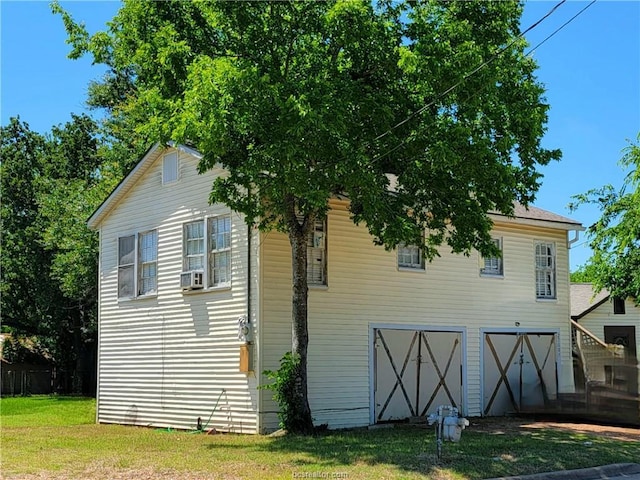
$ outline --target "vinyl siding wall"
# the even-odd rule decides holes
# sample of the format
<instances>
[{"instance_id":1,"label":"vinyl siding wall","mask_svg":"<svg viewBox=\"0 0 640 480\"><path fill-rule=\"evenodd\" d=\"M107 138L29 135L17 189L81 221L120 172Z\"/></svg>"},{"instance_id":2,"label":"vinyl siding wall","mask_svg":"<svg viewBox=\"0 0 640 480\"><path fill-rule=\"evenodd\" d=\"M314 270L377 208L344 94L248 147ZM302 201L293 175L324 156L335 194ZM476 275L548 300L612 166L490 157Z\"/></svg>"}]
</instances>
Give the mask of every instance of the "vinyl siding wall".
<instances>
[{"instance_id":1,"label":"vinyl siding wall","mask_svg":"<svg viewBox=\"0 0 640 480\"><path fill-rule=\"evenodd\" d=\"M370 424L370 325L416 325L437 327L463 327L466 339L466 366L464 415L479 416L482 408L481 349L481 328L528 331L539 329L558 331L561 351L560 364L560 392L573 391L569 322L568 261L565 231L510 224L496 224L495 235L503 238L504 278L480 277L481 260L475 252L469 257L451 254L442 247L442 256L426 266L426 271L406 271L398 269L396 252L374 246L366 228L355 226L349 217L346 201L332 201L327 227L328 287L309 287L309 398L315 424L329 423L330 428L350 427ZM277 369L282 354L291 349L291 263L288 239L283 234L269 233L261 237L260 251L262 342L261 369ZM535 292L534 240L555 241L557 300L537 302ZM267 430L277 428L277 417L272 413L278 409L267 393L261 396L262 427Z\"/></svg>"},{"instance_id":2,"label":"vinyl siding wall","mask_svg":"<svg viewBox=\"0 0 640 480\"><path fill-rule=\"evenodd\" d=\"M253 432L257 430L257 393L255 375L239 372L238 317L248 314L247 303L247 227L240 216L232 214L232 287L214 291L181 292L180 273L183 269L183 224L212 215L229 214L228 207L206 205L213 178L223 172L214 171L206 175L197 175L197 159L183 152L179 152L179 181L162 186L162 154L160 150L153 164L100 224L100 292L98 422L182 428L196 428L197 418L222 431ZM158 229L157 296L127 300L117 299L117 259L118 237ZM253 264L253 282L257 280L257 263ZM257 305L253 307L252 318L254 327Z\"/></svg>"},{"instance_id":3,"label":"vinyl siding wall","mask_svg":"<svg viewBox=\"0 0 640 480\"><path fill-rule=\"evenodd\" d=\"M605 341L604 326L635 326L636 344L636 352L638 357L640 357L640 307L636 306L632 300L628 299L625 302L625 314L614 314L613 304L612 301L607 301L602 304L579 320L578 323L602 340Z\"/></svg>"}]
</instances>

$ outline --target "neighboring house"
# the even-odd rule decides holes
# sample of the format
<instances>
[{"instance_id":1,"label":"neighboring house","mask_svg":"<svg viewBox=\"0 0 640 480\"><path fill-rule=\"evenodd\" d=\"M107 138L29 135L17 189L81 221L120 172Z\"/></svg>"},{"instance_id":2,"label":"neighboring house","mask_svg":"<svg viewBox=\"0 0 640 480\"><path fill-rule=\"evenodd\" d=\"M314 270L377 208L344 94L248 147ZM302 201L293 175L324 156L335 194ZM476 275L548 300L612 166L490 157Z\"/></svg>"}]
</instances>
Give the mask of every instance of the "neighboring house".
<instances>
[{"instance_id":1,"label":"neighboring house","mask_svg":"<svg viewBox=\"0 0 640 480\"><path fill-rule=\"evenodd\" d=\"M571 297L571 319L590 332L606 344L625 346L623 356L608 355L606 361L602 360L599 366L597 361L592 362L589 375L591 379L627 392L633 395L638 395L638 352L640 352L640 309L632 299L613 298L606 289L596 292L591 283L576 283L570 285Z\"/></svg>"},{"instance_id":2,"label":"neighboring house","mask_svg":"<svg viewBox=\"0 0 640 480\"><path fill-rule=\"evenodd\" d=\"M308 391L314 422L334 428L361 426L431 413L441 404L456 405L465 416L499 415L545 404L562 392L573 392L569 303L569 232L584 230L578 222L539 209L518 207L514 218L493 214L495 240L503 253L501 258L453 255L443 246L440 258L426 265L417 248L404 245L391 252L374 245L366 229L351 222L346 199L333 199L326 221L318 221L309 241L309 324ZM277 369L282 355L291 349L291 259L288 238L279 232L261 233L246 226L242 217L222 205L207 204L213 179L226 173L218 168L198 176L196 167L201 155L186 147L164 149L156 144L89 219L89 226L100 232L98 390L98 422L194 428L198 422L222 431L263 432L278 428L277 409L271 391L257 388L267 381L260 372Z\"/></svg>"}]
</instances>

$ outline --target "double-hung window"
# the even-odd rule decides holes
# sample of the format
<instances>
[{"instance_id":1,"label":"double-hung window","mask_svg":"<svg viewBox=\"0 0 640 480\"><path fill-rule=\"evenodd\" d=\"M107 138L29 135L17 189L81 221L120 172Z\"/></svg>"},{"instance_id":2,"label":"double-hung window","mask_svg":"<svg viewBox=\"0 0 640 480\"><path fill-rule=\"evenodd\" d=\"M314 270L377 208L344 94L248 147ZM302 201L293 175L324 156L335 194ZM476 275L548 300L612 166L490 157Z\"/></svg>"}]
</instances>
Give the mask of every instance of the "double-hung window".
<instances>
[{"instance_id":1,"label":"double-hung window","mask_svg":"<svg viewBox=\"0 0 640 480\"><path fill-rule=\"evenodd\" d=\"M208 285L212 287L230 285L231 281L231 219L229 215L225 215L208 219L209 227L209 278Z\"/></svg>"},{"instance_id":2,"label":"double-hung window","mask_svg":"<svg viewBox=\"0 0 640 480\"><path fill-rule=\"evenodd\" d=\"M535 263L536 285L536 297L539 299L556 299L556 272L555 245L551 242L536 242L535 247Z\"/></svg>"},{"instance_id":3,"label":"double-hung window","mask_svg":"<svg viewBox=\"0 0 640 480\"><path fill-rule=\"evenodd\" d=\"M309 234L307 245L307 283L310 285L327 285L327 268L326 245L326 219L317 219L312 230Z\"/></svg>"},{"instance_id":4,"label":"double-hung window","mask_svg":"<svg viewBox=\"0 0 640 480\"><path fill-rule=\"evenodd\" d=\"M503 256L497 256L493 257L483 257L483 264L480 270L480 274L488 276L501 276L504 274L503 265ZM502 238L494 238L493 241L495 246L502 252Z\"/></svg>"},{"instance_id":5,"label":"double-hung window","mask_svg":"<svg viewBox=\"0 0 640 480\"><path fill-rule=\"evenodd\" d=\"M188 223L184 227L184 267L185 271L204 271L204 259L205 249L204 245L205 241L204 226L204 220Z\"/></svg>"},{"instance_id":6,"label":"double-hung window","mask_svg":"<svg viewBox=\"0 0 640 480\"><path fill-rule=\"evenodd\" d=\"M157 254L158 236L157 229L118 238L118 298L134 298L138 296L153 295L157 290Z\"/></svg>"},{"instance_id":7,"label":"double-hung window","mask_svg":"<svg viewBox=\"0 0 640 480\"><path fill-rule=\"evenodd\" d=\"M231 285L231 215L222 215L184 224L184 239L183 268L185 272L190 271L201 272L206 275L205 285L209 287L222 287Z\"/></svg>"},{"instance_id":8,"label":"double-hung window","mask_svg":"<svg viewBox=\"0 0 640 480\"><path fill-rule=\"evenodd\" d=\"M403 268L419 270L424 270L424 260L421 249L417 246L413 245L408 245L404 243L399 243L397 250L397 259L398 267Z\"/></svg>"}]
</instances>

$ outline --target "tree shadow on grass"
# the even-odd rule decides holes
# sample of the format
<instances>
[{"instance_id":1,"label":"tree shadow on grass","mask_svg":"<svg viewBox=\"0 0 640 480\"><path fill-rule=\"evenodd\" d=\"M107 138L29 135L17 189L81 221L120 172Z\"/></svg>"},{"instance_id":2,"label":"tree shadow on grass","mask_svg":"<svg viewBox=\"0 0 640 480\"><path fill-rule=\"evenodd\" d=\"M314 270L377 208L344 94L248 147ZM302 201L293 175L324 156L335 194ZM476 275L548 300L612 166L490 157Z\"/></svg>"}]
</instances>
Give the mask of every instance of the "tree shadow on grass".
<instances>
[{"instance_id":1,"label":"tree shadow on grass","mask_svg":"<svg viewBox=\"0 0 640 480\"><path fill-rule=\"evenodd\" d=\"M310 437L291 435L273 438L253 447L274 454L282 454L282 462L288 462L293 470L303 471L307 468L326 473L348 471L348 467L371 467L375 475L376 468L396 471L426 475L430 478L459 478L478 479L582 468L629 461L640 458L640 445L599 437L591 437L582 433L572 433L549 430L492 435L486 432L464 431L460 443L445 443L441 459L437 460L435 435L432 429L402 426L394 428L374 430L360 429L332 431Z\"/></svg>"}]
</instances>

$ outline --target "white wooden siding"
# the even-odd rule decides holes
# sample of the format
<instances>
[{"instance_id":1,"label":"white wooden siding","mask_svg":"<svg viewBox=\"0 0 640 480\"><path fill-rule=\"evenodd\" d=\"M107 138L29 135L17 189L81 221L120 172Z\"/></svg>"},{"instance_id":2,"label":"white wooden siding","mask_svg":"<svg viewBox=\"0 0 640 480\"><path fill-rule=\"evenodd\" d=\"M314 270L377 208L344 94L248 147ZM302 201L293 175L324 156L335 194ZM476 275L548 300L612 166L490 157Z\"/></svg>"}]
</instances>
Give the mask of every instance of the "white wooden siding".
<instances>
[{"instance_id":1,"label":"white wooden siding","mask_svg":"<svg viewBox=\"0 0 640 480\"><path fill-rule=\"evenodd\" d=\"M631 299L626 299L625 304L625 314L614 314L613 304L610 300L605 302L579 320L577 322L603 341L605 340L604 329L605 326L635 326L636 344L636 354L640 359L640 307L636 306Z\"/></svg>"},{"instance_id":2,"label":"white wooden siding","mask_svg":"<svg viewBox=\"0 0 640 480\"><path fill-rule=\"evenodd\" d=\"M199 416L204 423L211 416L210 426L224 431L256 432L258 398L255 375L239 373L238 317L247 314L247 227L240 215L232 214L232 287L227 289L182 293L180 286L183 245L183 223L230 212L222 205L206 206L212 182L221 170L198 176L196 168L197 159L180 151L178 181L162 186L162 149L158 149L157 157L149 169L104 219L100 227L100 296L98 406L98 422L194 428ZM158 229L158 296L143 299L121 300L117 299L117 237L151 229ZM252 318L254 325L257 304L253 309Z\"/></svg>"},{"instance_id":3,"label":"white wooden siding","mask_svg":"<svg viewBox=\"0 0 640 480\"><path fill-rule=\"evenodd\" d=\"M355 226L349 217L346 202L333 201L327 219L328 287L309 289L309 398L315 424L328 423L331 428L349 427L368 424L370 420L370 366L369 353L371 324L465 327L466 336L467 379L464 413L471 416L481 415L481 328L558 329L561 350L560 391L567 392L573 389L569 323L568 256L565 231L496 223L495 235L503 238L504 276L497 279L480 275L481 260L476 252L469 257L450 254L445 246L441 250L442 256L426 266L426 271L415 272L398 269L396 253L374 246L366 228ZM261 237L261 369L277 369L282 354L291 349L291 260L288 240L283 234L269 233ZM534 240L555 241L557 300L536 301ZM260 425L265 429L277 428L277 418L273 413L277 408L267 391L261 398L261 411L265 412Z\"/></svg>"}]
</instances>

